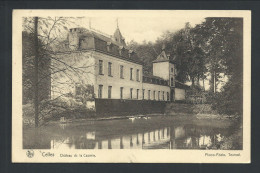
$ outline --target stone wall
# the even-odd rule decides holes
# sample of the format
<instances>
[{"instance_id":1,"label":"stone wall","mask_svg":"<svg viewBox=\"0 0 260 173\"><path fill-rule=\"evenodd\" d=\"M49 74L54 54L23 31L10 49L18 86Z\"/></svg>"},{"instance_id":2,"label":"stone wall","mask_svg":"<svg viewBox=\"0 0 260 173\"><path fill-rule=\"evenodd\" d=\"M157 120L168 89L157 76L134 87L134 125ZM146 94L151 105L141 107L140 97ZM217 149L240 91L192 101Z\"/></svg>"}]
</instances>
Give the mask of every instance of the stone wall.
<instances>
[{"instance_id":1,"label":"stone wall","mask_svg":"<svg viewBox=\"0 0 260 173\"><path fill-rule=\"evenodd\" d=\"M165 101L142 100L129 100L111 99L95 99L95 103L96 111L97 115L108 115L106 116L116 115L118 116L127 114L131 115L138 114L157 113L164 113L165 109L166 103Z\"/></svg>"}]
</instances>

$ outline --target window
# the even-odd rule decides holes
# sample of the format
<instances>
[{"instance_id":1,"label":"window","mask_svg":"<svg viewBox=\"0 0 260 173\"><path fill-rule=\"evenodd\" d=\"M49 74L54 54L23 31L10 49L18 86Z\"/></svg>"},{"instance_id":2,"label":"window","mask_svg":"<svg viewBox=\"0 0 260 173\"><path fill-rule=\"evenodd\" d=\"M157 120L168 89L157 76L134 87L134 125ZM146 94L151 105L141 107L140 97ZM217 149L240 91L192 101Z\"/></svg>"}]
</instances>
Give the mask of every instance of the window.
<instances>
[{"instance_id":1,"label":"window","mask_svg":"<svg viewBox=\"0 0 260 173\"><path fill-rule=\"evenodd\" d=\"M171 86L173 86L173 77L171 77Z\"/></svg>"},{"instance_id":2,"label":"window","mask_svg":"<svg viewBox=\"0 0 260 173\"><path fill-rule=\"evenodd\" d=\"M145 89L143 89L142 94L143 100L145 97Z\"/></svg>"},{"instance_id":3,"label":"window","mask_svg":"<svg viewBox=\"0 0 260 173\"><path fill-rule=\"evenodd\" d=\"M167 92L167 101L169 101L169 92Z\"/></svg>"},{"instance_id":4,"label":"window","mask_svg":"<svg viewBox=\"0 0 260 173\"><path fill-rule=\"evenodd\" d=\"M173 73L173 68L171 68L171 72Z\"/></svg>"},{"instance_id":5,"label":"window","mask_svg":"<svg viewBox=\"0 0 260 173\"><path fill-rule=\"evenodd\" d=\"M139 98L139 89L137 89L137 95L136 96L138 100Z\"/></svg>"},{"instance_id":6,"label":"window","mask_svg":"<svg viewBox=\"0 0 260 173\"><path fill-rule=\"evenodd\" d=\"M130 68L130 80L133 80L133 68Z\"/></svg>"},{"instance_id":7,"label":"window","mask_svg":"<svg viewBox=\"0 0 260 173\"><path fill-rule=\"evenodd\" d=\"M130 88L130 99L134 98L133 97L133 88Z\"/></svg>"},{"instance_id":8,"label":"window","mask_svg":"<svg viewBox=\"0 0 260 173\"><path fill-rule=\"evenodd\" d=\"M148 90L148 98L150 101L150 90Z\"/></svg>"},{"instance_id":9,"label":"window","mask_svg":"<svg viewBox=\"0 0 260 173\"><path fill-rule=\"evenodd\" d=\"M155 101L155 95L156 91L153 91L153 97Z\"/></svg>"},{"instance_id":10,"label":"window","mask_svg":"<svg viewBox=\"0 0 260 173\"><path fill-rule=\"evenodd\" d=\"M139 72L141 70L137 69L136 74L136 80L139 81L140 81L139 75L140 77Z\"/></svg>"},{"instance_id":11,"label":"window","mask_svg":"<svg viewBox=\"0 0 260 173\"><path fill-rule=\"evenodd\" d=\"M124 66L122 65L120 65L120 78L124 79L122 78L124 78L124 73L123 75L124 70Z\"/></svg>"},{"instance_id":12,"label":"window","mask_svg":"<svg viewBox=\"0 0 260 173\"><path fill-rule=\"evenodd\" d=\"M99 85L98 92L98 98L102 98L102 95L103 85Z\"/></svg>"},{"instance_id":13,"label":"window","mask_svg":"<svg viewBox=\"0 0 260 173\"><path fill-rule=\"evenodd\" d=\"M160 100L160 91L158 91L158 100Z\"/></svg>"},{"instance_id":14,"label":"window","mask_svg":"<svg viewBox=\"0 0 260 173\"><path fill-rule=\"evenodd\" d=\"M103 60L99 60L99 74L102 75L103 75Z\"/></svg>"},{"instance_id":15,"label":"window","mask_svg":"<svg viewBox=\"0 0 260 173\"><path fill-rule=\"evenodd\" d=\"M112 88L112 86L108 86L108 98L111 98Z\"/></svg>"},{"instance_id":16,"label":"window","mask_svg":"<svg viewBox=\"0 0 260 173\"><path fill-rule=\"evenodd\" d=\"M110 62L108 62L108 76L112 76L112 63Z\"/></svg>"},{"instance_id":17,"label":"window","mask_svg":"<svg viewBox=\"0 0 260 173\"><path fill-rule=\"evenodd\" d=\"M162 99L165 100L164 95L164 90L162 93Z\"/></svg>"},{"instance_id":18,"label":"window","mask_svg":"<svg viewBox=\"0 0 260 173\"><path fill-rule=\"evenodd\" d=\"M123 87L120 87L120 99L123 99Z\"/></svg>"}]
</instances>

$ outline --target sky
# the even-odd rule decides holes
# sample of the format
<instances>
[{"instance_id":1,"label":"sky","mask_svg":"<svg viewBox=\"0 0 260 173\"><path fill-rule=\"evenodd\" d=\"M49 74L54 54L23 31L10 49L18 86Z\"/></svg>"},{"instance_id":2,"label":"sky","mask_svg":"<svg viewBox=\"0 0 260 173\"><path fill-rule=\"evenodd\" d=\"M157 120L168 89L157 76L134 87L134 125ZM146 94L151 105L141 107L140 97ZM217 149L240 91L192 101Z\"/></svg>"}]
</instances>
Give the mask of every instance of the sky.
<instances>
[{"instance_id":1,"label":"sky","mask_svg":"<svg viewBox=\"0 0 260 173\"><path fill-rule=\"evenodd\" d=\"M164 32L168 31L175 32L185 27L185 25L188 21L192 26L202 23L206 17L212 17L216 16L204 11L194 11L190 12L184 11L169 11L165 10L161 11L144 10L134 10L136 11L128 10L123 11L117 10L104 10L100 11L94 10L88 10L81 14L85 15L76 15L75 25L72 27L81 27L90 28L100 31L105 34L112 36L118 26L122 34L125 39L126 43L130 42L132 39L138 43L142 43L145 39L146 42L155 42ZM205 90L209 89L209 82L207 79L205 82ZM200 83L202 84L202 80ZM222 88L221 87L216 88Z\"/></svg>"},{"instance_id":2,"label":"sky","mask_svg":"<svg viewBox=\"0 0 260 173\"><path fill-rule=\"evenodd\" d=\"M117 27L117 19L118 21L118 25L121 32L126 41L129 42L133 40L141 44L144 40L154 42L167 30L174 32L184 28L186 22L188 22L193 26L202 22L206 16L196 15L175 15L175 12L147 11L145 14L141 13L134 13L130 11L129 12L125 11L123 14L119 13L110 15L111 11L106 13L108 15L99 16L83 17L75 22L79 26L89 28L90 25L94 29L98 30L109 35L113 35L113 34Z\"/></svg>"},{"instance_id":3,"label":"sky","mask_svg":"<svg viewBox=\"0 0 260 173\"><path fill-rule=\"evenodd\" d=\"M145 40L147 42L154 42L166 31L175 32L185 27L185 23L189 22L193 26L202 23L207 16L195 15L187 15L182 14L182 15L171 12L163 12L159 11L153 12L139 13L132 14L128 12L124 11L122 15L121 13L111 15L111 10L106 15L94 16L89 17L81 17L75 22L78 27L83 27L88 28L90 27L101 32L112 36L118 26L122 34L125 39L126 43L132 40L136 41L137 43L141 43ZM205 81L205 85L206 89L209 89L208 81Z\"/></svg>"}]
</instances>

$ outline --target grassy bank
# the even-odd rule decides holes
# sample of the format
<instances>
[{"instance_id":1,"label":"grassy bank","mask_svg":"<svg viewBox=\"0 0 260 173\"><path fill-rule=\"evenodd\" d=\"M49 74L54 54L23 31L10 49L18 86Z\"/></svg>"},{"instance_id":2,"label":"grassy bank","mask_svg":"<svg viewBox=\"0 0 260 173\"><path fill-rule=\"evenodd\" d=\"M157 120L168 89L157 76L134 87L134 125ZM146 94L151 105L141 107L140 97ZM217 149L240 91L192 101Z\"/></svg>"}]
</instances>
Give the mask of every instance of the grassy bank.
<instances>
[{"instance_id":1,"label":"grassy bank","mask_svg":"<svg viewBox=\"0 0 260 173\"><path fill-rule=\"evenodd\" d=\"M165 113L168 115L188 114L212 114L216 115L217 113L216 111L212 110L212 108L210 104L195 104L177 103L168 103L166 106Z\"/></svg>"},{"instance_id":2,"label":"grassy bank","mask_svg":"<svg viewBox=\"0 0 260 173\"><path fill-rule=\"evenodd\" d=\"M191 115L195 115L197 119L234 119L232 118L236 119L240 117L239 115L230 115L220 114L215 110L213 110L212 105L208 104L195 104L177 103L168 103L166 106L165 113L166 115L177 116Z\"/></svg>"},{"instance_id":3,"label":"grassy bank","mask_svg":"<svg viewBox=\"0 0 260 173\"><path fill-rule=\"evenodd\" d=\"M138 115L133 114L129 113L106 114L97 116L95 116L95 112L93 110L89 110L81 106L76 106L68 108L65 106L60 105L56 106L47 106L42 109L41 108L39 120L41 125L46 123L50 121L59 121L61 117L65 117L65 118L73 121L94 120L103 120L122 119L126 119L132 116L143 116L142 114ZM207 104L195 104L173 103L167 103L165 110L165 114L164 115L173 117L177 120L183 120L196 121L203 122L200 120L209 120L208 123L211 120L218 120L225 119L223 120L236 119L239 117L235 116L219 115L216 111L212 110L211 105ZM27 104L23 106L23 122L25 126L34 126L34 113L33 104ZM157 116L163 114L150 114L147 116Z\"/></svg>"}]
</instances>

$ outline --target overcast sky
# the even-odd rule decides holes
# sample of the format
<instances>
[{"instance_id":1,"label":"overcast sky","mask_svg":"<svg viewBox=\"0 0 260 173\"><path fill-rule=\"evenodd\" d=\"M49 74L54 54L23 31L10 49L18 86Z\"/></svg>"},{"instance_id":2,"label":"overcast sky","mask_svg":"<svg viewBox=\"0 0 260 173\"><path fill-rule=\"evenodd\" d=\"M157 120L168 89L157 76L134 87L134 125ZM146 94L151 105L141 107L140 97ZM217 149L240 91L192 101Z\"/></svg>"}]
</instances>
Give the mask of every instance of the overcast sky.
<instances>
[{"instance_id":1,"label":"overcast sky","mask_svg":"<svg viewBox=\"0 0 260 173\"><path fill-rule=\"evenodd\" d=\"M116 13L111 15L111 10L109 13L107 10L107 15L100 16L86 17L80 19L77 21L77 25L88 28L91 22L91 28L99 30L109 35L113 34L117 26L117 20L118 18L118 23L120 30L122 34L125 38L127 43L133 40L139 43L143 42L144 40L154 42L159 37L166 31L168 30L173 32L183 28L188 21L193 26L202 22L206 16L196 15L176 15L176 12L160 11L155 12L153 11L146 11L144 15L144 13L134 13L131 11L124 11L124 14Z\"/></svg>"}]
</instances>

